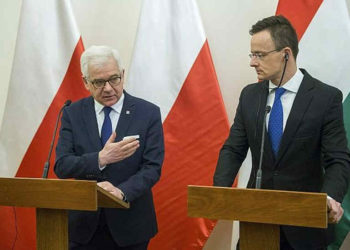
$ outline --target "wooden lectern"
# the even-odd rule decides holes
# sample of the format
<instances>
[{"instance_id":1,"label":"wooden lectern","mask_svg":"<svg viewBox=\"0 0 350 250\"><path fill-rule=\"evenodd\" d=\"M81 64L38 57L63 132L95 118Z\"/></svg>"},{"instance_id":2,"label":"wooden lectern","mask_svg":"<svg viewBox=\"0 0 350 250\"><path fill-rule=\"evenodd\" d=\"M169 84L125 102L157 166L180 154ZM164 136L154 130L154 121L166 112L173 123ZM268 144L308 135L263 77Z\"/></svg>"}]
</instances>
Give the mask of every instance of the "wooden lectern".
<instances>
[{"instance_id":1,"label":"wooden lectern","mask_svg":"<svg viewBox=\"0 0 350 250\"><path fill-rule=\"evenodd\" d=\"M41 179L29 178L0 178L0 205L5 206L36 207L37 250L49 249L56 250L63 250L68 249L68 225L67 210L77 210L96 211L98 207L119 208L129 208L129 203L125 203L98 186L95 181L73 180Z\"/></svg>"},{"instance_id":2,"label":"wooden lectern","mask_svg":"<svg viewBox=\"0 0 350 250\"><path fill-rule=\"evenodd\" d=\"M280 225L285 225L309 227L322 228L327 228L327 195L324 193L313 193L284 191L257 189L246 189L217 187L195 186L188 186L188 216L193 217L203 217L211 219L232 220L236 220L240 221L240 250L253 250L260 249L275 250L279 249L279 235Z\"/></svg>"}]
</instances>

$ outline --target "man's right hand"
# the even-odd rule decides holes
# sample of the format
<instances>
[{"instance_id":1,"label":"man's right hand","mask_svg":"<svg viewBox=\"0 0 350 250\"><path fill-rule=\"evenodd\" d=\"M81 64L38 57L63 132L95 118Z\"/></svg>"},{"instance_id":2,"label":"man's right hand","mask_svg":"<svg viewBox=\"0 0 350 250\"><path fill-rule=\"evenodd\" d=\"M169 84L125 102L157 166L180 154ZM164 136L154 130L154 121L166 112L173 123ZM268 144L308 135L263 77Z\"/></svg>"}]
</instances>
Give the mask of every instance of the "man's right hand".
<instances>
[{"instance_id":1,"label":"man's right hand","mask_svg":"<svg viewBox=\"0 0 350 250\"><path fill-rule=\"evenodd\" d=\"M341 207L341 203L340 203L333 199L329 197L327 197L327 201L328 219L328 223L334 224L339 222L344 212L343 208Z\"/></svg>"},{"instance_id":2,"label":"man's right hand","mask_svg":"<svg viewBox=\"0 0 350 250\"><path fill-rule=\"evenodd\" d=\"M100 166L104 166L108 164L117 162L122 160L132 155L136 150L139 146L139 142L138 140L134 138L130 138L123 140L119 142L114 142L117 133L113 132L103 148L99 153L99 162Z\"/></svg>"}]
</instances>

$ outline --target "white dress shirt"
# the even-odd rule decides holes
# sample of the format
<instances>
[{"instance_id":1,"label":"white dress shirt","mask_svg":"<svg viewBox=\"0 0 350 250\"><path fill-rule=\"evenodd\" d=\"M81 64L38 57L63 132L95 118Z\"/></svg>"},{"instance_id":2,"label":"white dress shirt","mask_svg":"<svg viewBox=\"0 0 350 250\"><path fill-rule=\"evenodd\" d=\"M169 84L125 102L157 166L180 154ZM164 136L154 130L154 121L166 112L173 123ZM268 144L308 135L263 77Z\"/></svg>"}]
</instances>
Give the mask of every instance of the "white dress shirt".
<instances>
[{"instance_id":1,"label":"white dress shirt","mask_svg":"<svg viewBox=\"0 0 350 250\"><path fill-rule=\"evenodd\" d=\"M115 131L118 123L121 112L123 105L124 99L124 95L123 93L119 100L115 104L111 106L112 109L109 115L111 120L112 126L112 131ZM103 110L104 106L95 100L94 102L95 104L95 110L98 126L99 134L101 138L101 133L102 127L104 120L104 112Z\"/></svg>"},{"instance_id":2,"label":"white dress shirt","mask_svg":"<svg viewBox=\"0 0 350 250\"><path fill-rule=\"evenodd\" d=\"M297 93L302 81L304 76L302 72L298 69L292 78L282 86L286 90L282 96L281 97L281 101L283 109L283 131L284 131L287 121L288 118L293 104ZM269 82L269 94L267 100L267 106L273 107L273 105L275 97L275 89L278 87L275 85L270 81ZM266 127L268 131L269 118L270 114L270 113L266 115Z\"/></svg>"}]
</instances>

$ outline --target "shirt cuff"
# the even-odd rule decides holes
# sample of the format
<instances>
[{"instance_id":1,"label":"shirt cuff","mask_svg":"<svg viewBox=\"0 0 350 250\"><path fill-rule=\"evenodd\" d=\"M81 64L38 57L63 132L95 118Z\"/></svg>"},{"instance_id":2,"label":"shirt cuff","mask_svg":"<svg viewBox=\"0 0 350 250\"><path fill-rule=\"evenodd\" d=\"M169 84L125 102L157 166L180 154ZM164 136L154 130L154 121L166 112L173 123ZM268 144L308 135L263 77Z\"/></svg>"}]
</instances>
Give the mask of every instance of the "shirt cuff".
<instances>
[{"instance_id":1,"label":"shirt cuff","mask_svg":"<svg viewBox=\"0 0 350 250\"><path fill-rule=\"evenodd\" d=\"M121 199L125 202L129 202L128 201L126 197L122 191L121 190L121 194L123 198Z\"/></svg>"},{"instance_id":2,"label":"shirt cuff","mask_svg":"<svg viewBox=\"0 0 350 250\"><path fill-rule=\"evenodd\" d=\"M101 172L104 168L106 168L107 165L102 166L100 165L100 161L98 157L98 166Z\"/></svg>"}]
</instances>

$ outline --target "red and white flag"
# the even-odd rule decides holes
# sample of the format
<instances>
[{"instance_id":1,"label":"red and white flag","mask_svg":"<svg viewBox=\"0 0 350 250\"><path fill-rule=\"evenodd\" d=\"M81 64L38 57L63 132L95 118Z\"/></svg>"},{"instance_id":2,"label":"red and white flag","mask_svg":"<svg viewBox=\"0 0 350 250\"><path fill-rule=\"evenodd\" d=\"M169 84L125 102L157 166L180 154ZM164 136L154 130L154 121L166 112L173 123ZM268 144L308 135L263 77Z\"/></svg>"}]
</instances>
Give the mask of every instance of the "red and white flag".
<instances>
[{"instance_id":1,"label":"red and white flag","mask_svg":"<svg viewBox=\"0 0 350 250\"><path fill-rule=\"evenodd\" d=\"M228 134L229 125L208 44L197 6L194 0L145 0L143 3L130 71L126 89L132 94L150 101L160 106L162 116L165 138L165 158L160 182L153 189L159 228L159 232L150 244L150 250L169 249L202 249L216 222L204 219L187 218L187 185L211 185L219 151Z\"/></svg>"},{"instance_id":2,"label":"red and white flag","mask_svg":"<svg viewBox=\"0 0 350 250\"><path fill-rule=\"evenodd\" d=\"M73 14L69 0L23 0L15 53L5 110L0 133L0 177L41 177L44 163L46 159L51 140L58 111L67 99L76 100L88 95L83 85L81 78L79 62L83 47L80 35ZM0 249L36 249L35 210L30 208L0 207ZM49 177L55 177L51 169ZM54 154L50 165L53 166Z\"/></svg>"}]
</instances>

